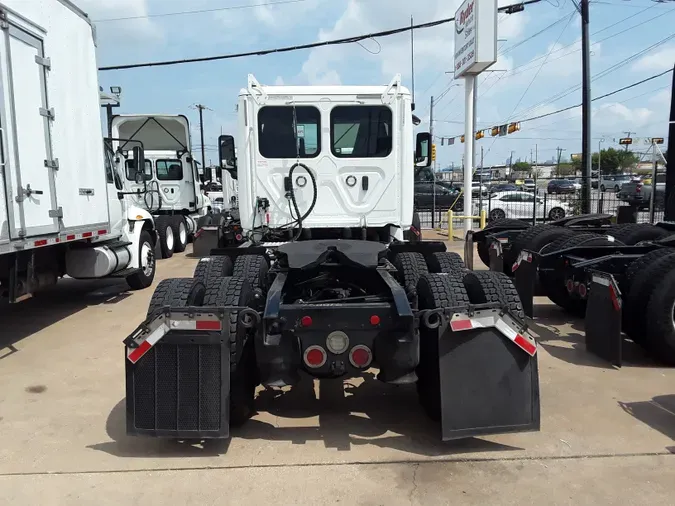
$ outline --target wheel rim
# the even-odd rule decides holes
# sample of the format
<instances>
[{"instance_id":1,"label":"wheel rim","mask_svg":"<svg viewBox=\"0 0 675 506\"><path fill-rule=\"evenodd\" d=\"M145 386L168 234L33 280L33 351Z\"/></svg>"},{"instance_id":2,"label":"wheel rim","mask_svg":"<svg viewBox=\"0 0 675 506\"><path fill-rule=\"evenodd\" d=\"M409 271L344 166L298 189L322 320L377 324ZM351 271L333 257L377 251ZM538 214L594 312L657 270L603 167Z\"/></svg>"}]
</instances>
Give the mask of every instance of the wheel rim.
<instances>
[{"instance_id":1,"label":"wheel rim","mask_svg":"<svg viewBox=\"0 0 675 506\"><path fill-rule=\"evenodd\" d=\"M491 215L492 220L496 220L503 219L505 218L505 214L503 210L497 209L495 210L494 210L490 213Z\"/></svg>"},{"instance_id":2,"label":"wheel rim","mask_svg":"<svg viewBox=\"0 0 675 506\"><path fill-rule=\"evenodd\" d=\"M186 227L184 222L179 223L179 239L182 245L187 243L187 232Z\"/></svg>"},{"instance_id":3,"label":"wheel rim","mask_svg":"<svg viewBox=\"0 0 675 506\"><path fill-rule=\"evenodd\" d=\"M173 251L174 245L174 237L172 228L169 225L166 230L166 241L165 239L166 246L169 251Z\"/></svg>"},{"instance_id":4,"label":"wheel rim","mask_svg":"<svg viewBox=\"0 0 675 506\"><path fill-rule=\"evenodd\" d=\"M564 218L564 213L565 212L560 209L552 209L550 213L550 217L552 220L556 220Z\"/></svg>"},{"instance_id":5,"label":"wheel rim","mask_svg":"<svg viewBox=\"0 0 675 506\"><path fill-rule=\"evenodd\" d=\"M150 277L154 270L154 252L152 247L150 243L144 242L141 249L140 258L141 268L143 272L146 277Z\"/></svg>"}]
</instances>

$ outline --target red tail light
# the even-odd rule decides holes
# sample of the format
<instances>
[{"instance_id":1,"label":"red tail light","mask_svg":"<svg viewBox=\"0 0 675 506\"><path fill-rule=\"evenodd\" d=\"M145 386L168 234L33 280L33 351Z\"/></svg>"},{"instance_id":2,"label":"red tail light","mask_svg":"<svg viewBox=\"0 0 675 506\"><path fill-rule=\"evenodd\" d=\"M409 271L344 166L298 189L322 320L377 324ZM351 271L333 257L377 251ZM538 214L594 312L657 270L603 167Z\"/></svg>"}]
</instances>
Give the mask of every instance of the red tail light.
<instances>
[{"instance_id":1,"label":"red tail light","mask_svg":"<svg viewBox=\"0 0 675 506\"><path fill-rule=\"evenodd\" d=\"M365 368L369 366L372 361L372 353L370 349L366 346L362 345L358 345L353 347L350 353L350 361L353 366L357 368Z\"/></svg>"},{"instance_id":2,"label":"red tail light","mask_svg":"<svg viewBox=\"0 0 675 506\"><path fill-rule=\"evenodd\" d=\"M237 241L241 241L243 238L244 237L240 234L236 234L235 238Z\"/></svg>"},{"instance_id":3,"label":"red tail light","mask_svg":"<svg viewBox=\"0 0 675 506\"><path fill-rule=\"evenodd\" d=\"M379 325L381 320L379 316L377 315L373 315L370 317L370 321L371 325L375 326Z\"/></svg>"},{"instance_id":4,"label":"red tail light","mask_svg":"<svg viewBox=\"0 0 675 506\"><path fill-rule=\"evenodd\" d=\"M311 317L312 316L303 316L301 319L301 326L305 327L309 327L312 325L313 321Z\"/></svg>"},{"instance_id":5,"label":"red tail light","mask_svg":"<svg viewBox=\"0 0 675 506\"><path fill-rule=\"evenodd\" d=\"M322 347L314 345L307 348L304 353L304 360L307 366L311 368L317 368L321 367L325 364L327 356L325 351Z\"/></svg>"}]
</instances>

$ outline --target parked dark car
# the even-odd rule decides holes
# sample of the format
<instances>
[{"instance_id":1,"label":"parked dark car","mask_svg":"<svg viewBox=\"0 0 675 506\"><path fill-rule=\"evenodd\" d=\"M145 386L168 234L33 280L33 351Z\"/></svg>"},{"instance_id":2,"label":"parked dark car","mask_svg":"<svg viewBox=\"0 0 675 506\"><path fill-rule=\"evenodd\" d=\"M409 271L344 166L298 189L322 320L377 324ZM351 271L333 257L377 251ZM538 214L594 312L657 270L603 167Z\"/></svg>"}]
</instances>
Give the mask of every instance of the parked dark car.
<instances>
[{"instance_id":1,"label":"parked dark car","mask_svg":"<svg viewBox=\"0 0 675 506\"><path fill-rule=\"evenodd\" d=\"M576 191L576 189L573 181L568 180L564 179L555 179L548 182L547 193L552 194L574 194Z\"/></svg>"},{"instance_id":2,"label":"parked dark car","mask_svg":"<svg viewBox=\"0 0 675 506\"><path fill-rule=\"evenodd\" d=\"M449 183L441 183L437 182L435 185L435 208L438 210L449 210L453 205L452 209L456 211L463 211L463 199L460 195L460 191ZM422 211L428 211L433 209L434 205L434 183L424 182L415 182L414 187L414 204L415 210Z\"/></svg>"}]
</instances>

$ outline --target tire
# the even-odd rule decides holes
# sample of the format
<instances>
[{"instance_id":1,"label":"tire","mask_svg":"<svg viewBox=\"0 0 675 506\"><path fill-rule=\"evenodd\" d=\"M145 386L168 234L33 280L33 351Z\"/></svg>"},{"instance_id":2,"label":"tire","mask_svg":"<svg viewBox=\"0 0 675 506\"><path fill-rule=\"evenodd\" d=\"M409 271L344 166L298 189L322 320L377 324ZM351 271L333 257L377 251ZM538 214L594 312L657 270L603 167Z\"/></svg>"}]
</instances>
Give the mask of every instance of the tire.
<instances>
[{"instance_id":1,"label":"tire","mask_svg":"<svg viewBox=\"0 0 675 506\"><path fill-rule=\"evenodd\" d=\"M650 295L646 311L646 347L651 350L659 361L669 365L675 365L675 316L674 312L675 302L675 292L673 288L675 284L675 268L672 268L665 278L651 278Z\"/></svg>"},{"instance_id":2,"label":"tire","mask_svg":"<svg viewBox=\"0 0 675 506\"><path fill-rule=\"evenodd\" d=\"M417 252L403 252L398 254L394 257L393 264L398 272L398 278L406 292L406 293L415 295L418 281L422 273L428 273L428 268L423 255Z\"/></svg>"},{"instance_id":3,"label":"tire","mask_svg":"<svg viewBox=\"0 0 675 506\"><path fill-rule=\"evenodd\" d=\"M174 245L175 243L173 229L170 216L162 216L164 215L156 217L156 223L159 239L159 244L162 258L164 259L172 257L174 252Z\"/></svg>"},{"instance_id":4,"label":"tire","mask_svg":"<svg viewBox=\"0 0 675 506\"><path fill-rule=\"evenodd\" d=\"M549 219L553 221L556 221L564 218L566 215L565 210L560 207L555 207L550 210L549 215Z\"/></svg>"},{"instance_id":5,"label":"tire","mask_svg":"<svg viewBox=\"0 0 675 506\"><path fill-rule=\"evenodd\" d=\"M492 228L501 227L506 227L525 230L530 226L520 220L506 218L508 219L496 220L487 224L484 231L486 231ZM489 249L487 242L477 242L477 252L482 262L488 267L490 266ZM505 269L510 271L511 265L504 262Z\"/></svg>"},{"instance_id":6,"label":"tire","mask_svg":"<svg viewBox=\"0 0 675 506\"><path fill-rule=\"evenodd\" d=\"M606 190L605 186L604 185L604 184L600 186L600 191L604 193Z\"/></svg>"},{"instance_id":7,"label":"tire","mask_svg":"<svg viewBox=\"0 0 675 506\"><path fill-rule=\"evenodd\" d=\"M506 214L504 210L497 208L496 209L492 209L489 214L489 217L490 221L498 221L505 220L506 218Z\"/></svg>"},{"instance_id":8,"label":"tire","mask_svg":"<svg viewBox=\"0 0 675 506\"><path fill-rule=\"evenodd\" d=\"M614 186L614 191L617 192L620 190L620 187L617 185Z\"/></svg>"},{"instance_id":9,"label":"tire","mask_svg":"<svg viewBox=\"0 0 675 506\"><path fill-rule=\"evenodd\" d=\"M675 254L675 248L661 248L650 252L638 258L629 264L624 274L620 288L624 297L628 295L634 280L638 274L642 273L650 264L664 257Z\"/></svg>"},{"instance_id":10,"label":"tire","mask_svg":"<svg viewBox=\"0 0 675 506\"><path fill-rule=\"evenodd\" d=\"M192 278L173 278L163 280L158 284L152 296L148 309L147 316L149 317L153 312L166 306L177 307L202 306L206 290L205 286L200 280L196 280Z\"/></svg>"},{"instance_id":11,"label":"tire","mask_svg":"<svg viewBox=\"0 0 675 506\"><path fill-rule=\"evenodd\" d=\"M255 331L244 327L239 320L239 312L233 312L229 314L228 333L230 344L230 425L235 427L241 425L255 413L255 389L257 385L257 368L254 345ZM219 307L230 306L253 307L255 296L251 285L248 280L241 278L225 277L227 278L211 279L207 285L203 303L203 307Z\"/></svg>"},{"instance_id":12,"label":"tire","mask_svg":"<svg viewBox=\"0 0 675 506\"><path fill-rule=\"evenodd\" d=\"M140 235L139 242L139 251L138 255L140 262L140 270L126 278L127 283L132 290L138 290L146 288L150 286L154 280L156 269L156 263L154 251L154 246L152 238L150 234L147 230L143 230Z\"/></svg>"},{"instance_id":13,"label":"tire","mask_svg":"<svg viewBox=\"0 0 675 506\"><path fill-rule=\"evenodd\" d=\"M416 372L418 379L416 385L419 401L429 417L433 420L441 420L441 410L440 375L438 343L438 329L429 329L424 326L420 326L420 360ZM435 309L444 307L461 306L469 304L469 298L463 283L462 277L451 274L423 273L420 278L416 289L418 293L420 309Z\"/></svg>"},{"instance_id":14,"label":"tire","mask_svg":"<svg viewBox=\"0 0 675 506\"><path fill-rule=\"evenodd\" d=\"M196 266L192 278L201 280L207 286L212 279L221 279L232 275L233 271L233 267L232 260L226 256L211 256L200 259Z\"/></svg>"},{"instance_id":15,"label":"tire","mask_svg":"<svg viewBox=\"0 0 675 506\"><path fill-rule=\"evenodd\" d=\"M513 315L522 319L525 317L522 304L517 291L512 281L508 276L501 272L483 271L470 271L465 274L463 278L463 283L467 292L471 304L499 303L507 307Z\"/></svg>"},{"instance_id":16,"label":"tire","mask_svg":"<svg viewBox=\"0 0 675 506\"><path fill-rule=\"evenodd\" d=\"M428 259L427 263L430 272L435 273L456 273L461 274L466 268L462 258L458 253L452 252L438 252L432 254Z\"/></svg>"},{"instance_id":17,"label":"tire","mask_svg":"<svg viewBox=\"0 0 675 506\"><path fill-rule=\"evenodd\" d=\"M172 216L171 223L174 239L174 252L179 253L184 252L187 246L188 242L188 238L187 227L185 219L181 214L176 216Z\"/></svg>"},{"instance_id":18,"label":"tire","mask_svg":"<svg viewBox=\"0 0 675 506\"><path fill-rule=\"evenodd\" d=\"M583 299L578 299L571 296L566 287L564 272L539 272L541 286L550 300L570 313L582 317L585 313L587 301ZM616 241L612 242L608 237L600 234L590 233L577 233L570 236L564 236L559 238L541 249L541 253L550 253L578 246L597 246L618 244L622 244Z\"/></svg>"},{"instance_id":19,"label":"tire","mask_svg":"<svg viewBox=\"0 0 675 506\"><path fill-rule=\"evenodd\" d=\"M630 224L611 225L607 234L612 236L616 239L627 245L634 245L643 241L655 241L663 238L669 235L667 231L659 227L649 224L628 223Z\"/></svg>"},{"instance_id":20,"label":"tire","mask_svg":"<svg viewBox=\"0 0 675 506\"><path fill-rule=\"evenodd\" d=\"M649 348L654 339L647 341L646 337L647 317L647 308L650 302L650 296L659 284L664 283L664 279L671 271L675 270L675 255L667 255L654 260L643 268L638 275L634 275L629 292L624 300L623 311L623 324L625 333L638 344L642 344Z\"/></svg>"},{"instance_id":21,"label":"tire","mask_svg":"<svg viewBox=\"0 0 675 506\"><path fill-rule=\"evenodd\" d=\"M545 224L543 225L536 225L528 228L518 235L511 246L504 254L505 269L509 274L512 270L512 265L517 259L522 250L526 249L538 252L544 247L561 237L569 237L575 233L569 229L558 226Z\"/></svg>"},{"instance_id":22,"label":"tire","mask_svg":"<svg viewBox=\"0 0 675 506\"><path fill-rule=\"evenodd\" d=\"M267 274L269 267L266 258L261 255L239 255L236 259L234 263L232 276L249 280L253 288L259 288L265 291L267 287Z\"/></svg>"}]
</instances>

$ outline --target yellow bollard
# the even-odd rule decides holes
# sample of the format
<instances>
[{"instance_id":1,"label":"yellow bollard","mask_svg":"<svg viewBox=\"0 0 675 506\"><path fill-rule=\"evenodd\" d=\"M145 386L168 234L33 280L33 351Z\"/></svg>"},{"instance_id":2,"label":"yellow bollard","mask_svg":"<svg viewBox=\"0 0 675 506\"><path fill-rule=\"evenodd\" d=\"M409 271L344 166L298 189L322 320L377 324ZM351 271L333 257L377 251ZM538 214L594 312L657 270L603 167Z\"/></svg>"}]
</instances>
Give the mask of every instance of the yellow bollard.
<instances>
[{"instance_id":1,"label":"yellow bollard","mask_svg":"<svg viewBox=\"0 0 675 506\"><path fill-rule=\"evenodd\" d=\"M450 210L449 209L447 213L448 221L448 236L449 240L454 240L453 219L454 215L454 211Z\"/></svg>"},{"instance_id":2,"label":"yellow bollard","mask_svg":"<svg viewBox=\"0 0 675 506\"><path fill-rule=\"evenodd\" d=\"M480 229L482 230L485 228L486 224L487 213L485 209L481 209L480 214Z\"/></svg>"}]
</instances>

